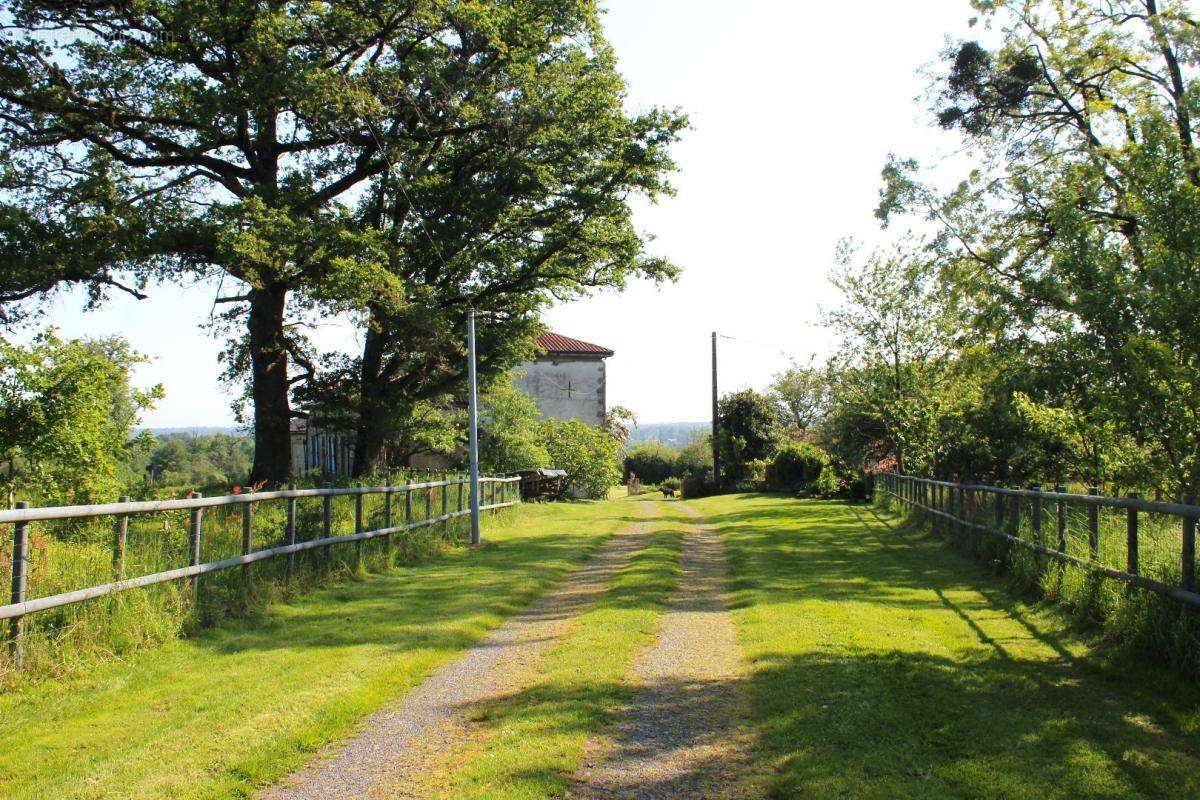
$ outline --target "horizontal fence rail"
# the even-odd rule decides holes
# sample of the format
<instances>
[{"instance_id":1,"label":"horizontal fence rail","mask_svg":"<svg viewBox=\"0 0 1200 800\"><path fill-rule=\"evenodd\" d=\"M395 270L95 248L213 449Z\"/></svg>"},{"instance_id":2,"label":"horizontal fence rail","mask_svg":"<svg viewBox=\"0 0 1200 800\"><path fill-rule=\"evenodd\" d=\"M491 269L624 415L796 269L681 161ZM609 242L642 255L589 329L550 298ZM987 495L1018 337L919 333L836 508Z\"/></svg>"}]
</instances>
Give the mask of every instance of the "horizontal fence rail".
<instances>
[{"instance_id":1,"label":"horizontal fence rail","mask_svg":"<svg viewBox=\"0 0 1200 800\"><path fill-rule=\"evenodd\" d=\"M1200 607L1200 594L1196 590L1196 523L1200 516L1200 506L1190 503L1151 501L1133 495L1123 498L1101 496L1094 488L1085 494L1067 492L1062 486L1048 492L1039 488L1019 489L953 482L885 472L880 477L884 492L910 507L930 516L936 529L971 530L997 537L1036 553L1125 584L1156 592L1192 607Z\"/></svg>"},{"instance_id":2,"label":"horizontal fence rail","mask_svg":"<svg viewBox=\"0 0 1200 800\"><path fill-rule=\"evenodd\" d=\"M298 489L153 501L122 502L105 504L31 508L20 502L14 509L0 510L0 523L13 525L11 602L0 606L0 620L9 620L9 644L13 665L20 668L24 616L142 587L190 578L194 593L200 576L284 556L288 558L286 575L291 576L298 553L352 543L359 549L365 541L383 537L387 547L390 536L441 524L469 515L469 477L454 478L386 486ZM113 516L112 562L116 580L34 598L28 597L31 531L34 524L69 520L94 519ZM131 518L174 511L188 513L188 565L131 577L124 576L127 535ZM202 563L203 510L241 505L242 529L242 554ZM276 535L277 544L261 549L251 548L254 511L258 505L280 500L286 504L285 522ZM480 511L497 510L519 504L519 477L480 477ZM297 542L297 501L311 498L323 498L323 536ZM331 535L331 503L334 498L354 497L354 534ZM383 526L367 530L364 524L363 497L384 494ZM393 497L404 497L404 524L393 524ZM415 519L413 495L424 491L423 515ZM433 507L434 490L441 490L440 514ZM457 487L456 509L450 510L451 487ZM361 549L355 550L356 563L361 562Z\"/></svg>"}]
</instances>

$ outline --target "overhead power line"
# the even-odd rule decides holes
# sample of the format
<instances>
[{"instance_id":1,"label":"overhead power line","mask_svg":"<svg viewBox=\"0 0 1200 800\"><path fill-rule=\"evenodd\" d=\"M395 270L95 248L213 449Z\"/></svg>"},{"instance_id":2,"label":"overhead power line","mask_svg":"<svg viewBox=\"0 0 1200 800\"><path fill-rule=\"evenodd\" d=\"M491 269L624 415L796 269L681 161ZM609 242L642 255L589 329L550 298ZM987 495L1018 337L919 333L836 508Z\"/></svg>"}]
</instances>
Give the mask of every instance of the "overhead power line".
<instances>
[{"instance_id":1,"label":"overhead power line","mask_svg":"<svg viewBox=\"0 0 1200 800\"><path fill-rule=\"evenodd\" d=\"M794 352L780 345L735 337L718 333L717 336L722 339L733 342L761 347L774 350L788 357L794 362L806 360ZM806 359L811 360L816 357L810 353Z\"/></svg>"}]
</instances>

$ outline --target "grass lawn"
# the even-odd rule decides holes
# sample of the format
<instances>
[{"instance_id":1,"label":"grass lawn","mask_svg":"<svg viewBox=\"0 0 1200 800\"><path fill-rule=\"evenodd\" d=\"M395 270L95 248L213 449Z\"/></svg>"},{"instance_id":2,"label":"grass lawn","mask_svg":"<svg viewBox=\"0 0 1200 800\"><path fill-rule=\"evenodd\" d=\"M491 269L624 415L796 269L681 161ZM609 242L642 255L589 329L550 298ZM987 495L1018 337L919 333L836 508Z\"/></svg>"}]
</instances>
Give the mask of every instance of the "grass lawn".
<instances>
[{"instance_id":1,"label":"grass lawn","mask_svg":"<svg viewBox=\"0 0 1200 800\"><path fill-rule=\"evenodd\" d=\"M631 699L633 689L624 680L640 647L650 644L666 601L678 579L682 516L667 503L657 503L661 516L648 523L654 533L651 543L618 572L600 602L577 618L572 634L548 653L531 687L494 705L475 710L481 725L473 753L454 755L456 768L430 782L438 786L428 796L456 800L471 798L494 800L534 800L563 797L582 761L588 739L600 733L614 710Z\"/></svg>"},{"instance_id":2,"label":"grass lawn","mask_svg":"<svg viewBox=\"0 0 1200 800\"><path fill-rule=\"evenodd\" d=\"M1200 688L1157 668L1110 664L1086 638L1071 631L1060 615L1017 600L989 571L961 557L936 538L899 527L896 519L878 517L867 507L755 495L708 498L691 504L721 529L731 563L739 631L751 668L755 715L762 742L762 770L775 775L773 797L852 798L1200 798Z\"/></svg>"},{"instance_id":3,"label":"grass lawn","mask_svg":"<svg viewBox=\"0 0 1200 800\"><path fill-rule=\"evenodd\" d=\"M229 623L118 662L107 663L74 680L41 682L0 696L0 798L239 797L290 772L318 747L348 734L359 719L396 697L564 576L603 539L636 518L628 501L545 505L521 508L511 520L489 519L484 537L492 544L477 551L454 550L427 563L319 590L290 604L274 606L253 620Z\"/></svg>"}]
</instances>

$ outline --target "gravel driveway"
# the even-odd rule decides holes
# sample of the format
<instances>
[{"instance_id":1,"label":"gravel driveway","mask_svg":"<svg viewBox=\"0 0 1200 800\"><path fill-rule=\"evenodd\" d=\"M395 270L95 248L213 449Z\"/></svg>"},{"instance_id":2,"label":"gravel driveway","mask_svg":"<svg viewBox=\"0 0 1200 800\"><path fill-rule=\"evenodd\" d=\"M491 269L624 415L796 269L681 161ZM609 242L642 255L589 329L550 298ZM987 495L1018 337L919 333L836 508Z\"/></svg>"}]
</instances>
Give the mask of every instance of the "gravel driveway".
<instances>
[{"instance_id":1,"label":"gravel driveway","mask_svg":"<svg viewBox=\"0 0 1200 800\"><path fill-rule=\"evenodd\" d=\"M637 689L634 702L621 711L615 735L592 743L586 765L580 772L568 797L595 800L627 798L643 800L731 798L747 798L757 795L748 768L752 737L740 722L746 719L745 673L725 587L726 567L722 542L708 526L689 525L684 534L680 585L664 613L657 639L637 660L632 679ZM684 503L675 506L692 518L698 515Z\"/></svg>"},{"instance_id":2,"label":"gravel driveway","mask_svg":"<svg viewBox=\"0 0 1200 800\"><path fill-rule=\"evenodd\" d=\"M565 637L577 616L602 596L608 583L630 558L649 543L648 522L637 522L609 540L558 588L552 590L531 608L490 633L460 657L438 670L394 705L367 718L359 734L329 751L279 785L261 793L262 800L334 800L367 798L384 794L388 797L422 797L423 779L438 769L470 735L469 709L525 689L534 680L541 656ZM640 516L655 515L658 503L634 503Z\"/></svg>"}]
</instances>

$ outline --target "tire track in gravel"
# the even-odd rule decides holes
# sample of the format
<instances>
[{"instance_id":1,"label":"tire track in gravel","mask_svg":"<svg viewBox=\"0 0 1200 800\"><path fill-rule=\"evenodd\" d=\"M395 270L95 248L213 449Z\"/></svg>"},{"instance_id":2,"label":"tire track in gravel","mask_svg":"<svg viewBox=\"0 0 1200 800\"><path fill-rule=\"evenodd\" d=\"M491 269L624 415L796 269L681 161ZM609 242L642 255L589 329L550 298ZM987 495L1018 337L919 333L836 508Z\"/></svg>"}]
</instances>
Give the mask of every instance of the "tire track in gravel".
<instances>
[{"instance_id":1,"label":"tire track in gravel","mask_svg":"<svg viewBox=\"0 0 1200 800\"><path fill-rule=\"evenodd\" d=\"M657 504L640 502L633 505L641 519L607 541L562 584L548 592L536 604L489 633L459 657L438 669L391 707L367 717L359 734L340 744L281 783L260 793L261 800L337 800L367 798L384 794L391 799L423 797L424 779L472 736L470 709L524 689L536 676L540 658L569 633L576 618L602 596L612 578L650 539L650 522L657 513Z\"/></svg>"},{"instance_id":2,"label":"tire track in gravel","mask_svg":"<svg viewBox=\"0 0 1200 800\"><path fill-rule=\"evenodd\" d=\"M632 671L636 693L631 705L621 710L613 735L590 743L585 767L579 771L568 797L589 800L636 798L640 800L746 798L760 794L751 775L751 755L754 739L744 722L748 717L746 673L725 587L727 572L723 544L710 525L689 525L684 533L680 583L663 616L656 641L639 656ZM682 502L676 505L687 517L698 518L699 514Z\"/></svg>"}]
</instances>

